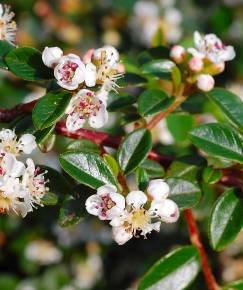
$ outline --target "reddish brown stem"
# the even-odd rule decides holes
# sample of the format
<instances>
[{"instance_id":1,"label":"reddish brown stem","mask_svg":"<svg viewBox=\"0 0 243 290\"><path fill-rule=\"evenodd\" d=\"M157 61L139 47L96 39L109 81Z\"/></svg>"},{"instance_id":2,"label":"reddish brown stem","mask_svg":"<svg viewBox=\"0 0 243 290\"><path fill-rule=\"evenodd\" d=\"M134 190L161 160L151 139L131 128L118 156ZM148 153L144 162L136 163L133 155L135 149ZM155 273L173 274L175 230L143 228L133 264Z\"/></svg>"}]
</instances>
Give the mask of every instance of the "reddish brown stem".
<instances>
[{"instance_id":1,"label":"reddish brown stem","mask_svg":"<svg viewBox=\"0 0 243 290\"><path fill-rule=\"evenodd\" d=\"M198 249L201 259L202 268L208 287L209 290L217 290L221 289L218 285L212 272L207 256L206 252L203 245L201 241L200 233L195 220L192 212L190 208L185 210L185 215L189 231L191 243Z\"/></svg>"}]
</instances>

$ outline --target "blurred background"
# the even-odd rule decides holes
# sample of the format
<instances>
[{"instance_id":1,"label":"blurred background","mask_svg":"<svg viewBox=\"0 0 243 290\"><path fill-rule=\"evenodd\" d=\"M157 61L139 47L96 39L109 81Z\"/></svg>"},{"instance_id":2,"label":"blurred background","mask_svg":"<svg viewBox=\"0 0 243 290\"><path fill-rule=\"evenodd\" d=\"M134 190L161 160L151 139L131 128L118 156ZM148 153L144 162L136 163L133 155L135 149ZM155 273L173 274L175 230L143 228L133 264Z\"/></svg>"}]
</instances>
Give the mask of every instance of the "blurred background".
<instances>
[{"instance_id":1,"label":"blurred background","mask_svg":"<svg viewBox=\"0 0 243 290\"><path fill-rule=\"evenodd\" d=\"M196 30L206 33L214 32L227 43L235 46L237 56L234 61L227 64L225 72L218 77L217 82L243 98L243 0L223 0L219 1L205 0L153 0L88 0L55 0L51 1L19 0L8 1L2 2L11 6L16 15L15 20L18 26L17 42L19 46L33 46L42 51L45 46L59 46L66 52L73 52L82 56L88 49L108 44L115 46L120 52L127 71L133 71L133 56L142 50L153 46L178 44L189 45L192 41L192 34ZM153 234L146 240L134 239L122 247L112 243L110 227L92 217L83 220L73 227L61 228L56 221L59 213L57 208L44 207L30 214L23 220L17 217L0 216L0 290L84 290L92 289L113 290L136 290L136 282L156 260L177 246L189 243L186 225L183 218L175 225L164 225L160 233ZM207 247L217 278L223 283L243 277L243 233L227 250L218 254L214 253ZM5 71L0 71L0 107L11 107L21 102L27 102L42 96L46 91L41 87L19 80ZM215 189L211 185L203 184L204 197L195 213L200 224L206 245L208 245L206 234L209 211L216 197ZM185 141L187 134L178 137L175 132L165 124L161 124L160 131L155 134L155 140L167 145L170 153L175 143ZM34 154L35 161L60 170L55 151L43 155L39 151ZM195 290L206 289L203 278L201 275L190 289ZM56 151L61 151L66 140L57 140ZM200 112L213 110L205 102ZM113 127L117 116L113 114L109 127ZM211 118L206 113L204 118Z\"/></svg>"}]
</instances>

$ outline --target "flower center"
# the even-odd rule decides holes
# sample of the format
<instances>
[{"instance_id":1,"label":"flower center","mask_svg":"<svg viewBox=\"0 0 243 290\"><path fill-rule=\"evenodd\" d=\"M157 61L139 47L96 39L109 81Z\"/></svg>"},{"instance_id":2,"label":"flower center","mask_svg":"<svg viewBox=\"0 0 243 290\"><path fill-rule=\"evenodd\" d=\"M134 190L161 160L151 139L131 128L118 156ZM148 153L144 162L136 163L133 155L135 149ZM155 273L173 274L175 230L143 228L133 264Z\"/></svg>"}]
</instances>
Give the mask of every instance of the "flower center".
<instances>
[{"instance_id":1,"label":"flower center","mask_svg":"<svg viewBox=\"0 0 243 290\"><path fill-rule=\"evenodd\" d=\"M78 64L75 63L70 61L67 61L62 67L62 68L57 71L63 76L60 79L61 81L70 82L72 81L72 77L73 78L78 67Z\"/></svg>"},{"instance_id":2,"label":"flower center","mask_svg":"<svg viewBox=\"0 0 243 290\"><path fill-rule=\"evenodd\" d=\"M102 202L101 202L100 206L102 209L102 215L105 216L106 216L106 212L115 206L116 204L111 198L109 194L105 194L107 195L104 195L100 198L102 198Z\"/></svg>"},{"instance_id":3,"label":"flower center","mask_svg":"<svg viewBox=\"0 0 243 290\"><path fill-rule=\"evenodd\" d=\"M12 203L12 200L10 198L3 196L2 192L0 192L0 214L4 214L9 211L10 207Z\"/></svg>"},{"instance_id":4,"label":"flower center","mask_svg":"<svg viewBox=\"0 0 243 290\"><path fill-rule=\"evenodd\" d=\"M14 155L18 155L19 153L18 144L16 140L17 139L12 139L14 140L2 141L1 143L1 147L2 151L13 154Z\"/></svg>"},{"instance_id":5,"label":"flower center","mask_svg":"<svg viewBox=\"0 0 243 290\"><path fill-rule=\"evenodd\" d=\"M151 218L146 209L141 208L143 209L135 210L133 211L131 220L133 232L139 230L143 230L144 227L151 222Z\"/></svg>"}]
</instances>

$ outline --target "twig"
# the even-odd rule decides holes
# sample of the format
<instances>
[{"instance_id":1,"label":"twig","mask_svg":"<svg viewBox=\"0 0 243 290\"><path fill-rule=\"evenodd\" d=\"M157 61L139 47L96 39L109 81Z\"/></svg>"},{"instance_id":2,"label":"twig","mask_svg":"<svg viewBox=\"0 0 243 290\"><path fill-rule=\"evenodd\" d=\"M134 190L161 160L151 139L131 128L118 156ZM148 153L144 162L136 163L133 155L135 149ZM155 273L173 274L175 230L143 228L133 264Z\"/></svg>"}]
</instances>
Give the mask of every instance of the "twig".
<instances>
[{"instance_id":1,"label":"twig","mask_svg":"<svg viewBox=\"0 0 243 290\"><path fill-rule=\"evenodd\" d=\"M191 243L198 249L201 259L202 268L208 287L209 290L219 290L221 289L218 285L212 272L207 256L206 252L203 245L201 241L200 233L195 220L192 212L190 208L185 210L185 215L189 231Z\"/></svg>"}]
</instances>

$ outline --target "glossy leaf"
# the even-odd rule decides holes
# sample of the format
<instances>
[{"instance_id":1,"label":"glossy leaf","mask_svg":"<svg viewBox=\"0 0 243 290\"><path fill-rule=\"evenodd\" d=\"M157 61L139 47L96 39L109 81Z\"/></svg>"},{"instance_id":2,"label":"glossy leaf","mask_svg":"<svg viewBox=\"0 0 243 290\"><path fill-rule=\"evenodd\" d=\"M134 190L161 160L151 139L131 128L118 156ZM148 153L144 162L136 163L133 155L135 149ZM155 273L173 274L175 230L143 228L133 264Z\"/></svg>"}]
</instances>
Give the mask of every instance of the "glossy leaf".
<instances>
[{"instance_id":1,"label":"glossy leaf","mask_svg":"<svg viewBox=\"0 0 243 290\"><path fill-rule=\"evenodd\" d=\"M220 108L231 121L234 124L242 130L243 130L243 103L239 97L231 92L228 91L222 88L216 88L207 93L207 94L212 101Z\"/></svg>"},{"instance_id":2,"label":"glossy leaf","mask_svg":"<svg viewBox=\"0 0 243 290\"><path fill-rule=\"evenodd\" d=\"M199 167L194 164L192 164L180 161L181 160L176 160L174 161L173 161L167 171L166 176L169 177L175 177L184 179L188 180L193 181L197 178L198 170L199 172Z\"/></svg>"},{"instance_id":3,"label":"glossy leaf","mask_svg":"<svg viewBox=\"0 0 243 290\"><path fill-rule=\"evenodd\" d=\"M213 124L208 124L200 126L194 129L190 133L190 137L193 143L198 147L207 153L216 156L235 161L243 163L243 147L240 138L237 133L227 126L217 123L211 123Z\"/></svg>"},{"instance_id":4,"label":"glossy leaf","mask_svg":"<svg viewBox=\"0 0 243 290\"><path fill-rule=\"evenodd\" d=\"M7 65L5 61L5 57L13 48L14 50L14 46L13 46L6 41L2 40L0 40L0 68L7 69Z\"/></svg>"},{"instance_id":5,"label":"glossy leaf","mask_svg":"<svg viewBox=\"0 0 243 290\"><path fill-rule=\"evenodd\" d=\"M98 154L91 152L71 151L60 155L60 163L62 167L68 174L79 182L88 186L92 188L97 188L105 184L110 184L117 185L117 181L109 166L106 163Z\"/></svg>"},{"instance_id":6,"label":"glossy leaf","mask_svg":"<svg viewBox=\"0 0 243 290\"><path fill-rule=\"evenodd\" d=\"M143 73L152 75L159 79L163 79L170 80L172 79L172 70L175 65L172 61L160 59L161 60L154 60L143 65Z\"/></svg>"},{"instance_id":7,"label":"glossy leaf","mask_svg":"<svg viewBox=\"0 0 243 290\"><path fill-rule=\"evenodd\" d=\"M146 84L147 83L147 79L137 74L133 73L126 73L123 78L122 78L118 81L118 85L123 86L121 87L128 86L142 86Z\"/></svg>"},{"instance_id":8,"label":"glossy leaf","mask_svg":"<svg viewBox=\"0 0 243 290\"><path fill-rule=\"evenodd\" d=\"M200 260L198 252L196 248L192 246L184 246L170 253L162 258L154 265L152 267L142 279L138 287L139 290L155 290L159 289L168 290L182 290L187 288L193 281L197 275L200 269Z\"/></svg>"},{"instance_id":9,"label":"glossy leaf","mask_svg":"<svg viewBox=\"0 0 243 290\"><path fill-rule=\"evenodd\" d=\"M25 80L33 81L37 81L49 79L53 78L53 72L44 65L41 54L38 50L33 48L27 47L17 48L13 49L9 52L5 58L5 60L8 66L9 70L19 77Z\"/></svg>"},{"instance_id":10,"label":"glossy leaf","mask_svg":"<svg viewBox=\"0 0 243 290\"><path fill-rule=\"evenodd\" d=\"M47 128L51 126L57 122L63 115L67 106L68 106L71 96L71 94L66 92L51 92L49 93L48 93L38 101L34 108L32 115L33 121L36 128L40 130Z\"/></svg>"},{"instance_id":11,"label":"glossy leaf","mask_svg":"<svg viewBox=\"0 0 243 290\"><path fill-rule=\"evenodd\" d=\"M147 173L150 178L160 178L164 176L164 168L157 162L153 160L147 159L145 161L144 160L140 166L141 168L145 169Z\"/></svg>"},{"instance_id":12,"label":"glossy leaf","mask_svg":"<svg viewBox=\"0 0 243 290\"><path fill-rule=\"evenodd\" d=\"M90 152L99 153L100 151L99 146L98 148L97 144L90 140L82 139L80 140L71 141L68 145L66 149L67 151L71 151L76 150L84 152Z\"/></svg>"},{"instance_id":13,"label":"glossy leaf","mask_svg":"<svg viewBox=\"0 0 243 290\"><path fill-rule=\"evenodd\" d=\"M199 187L195 184L190 181L178 178L171 178L173 177L166 179L166 181L169 185L170 189L170 193L169 198L175 201L176 202L180 209L184 209L193 207L194 206L200 201L201 195L201 191Z\"/></svg>"},{"instance_id":14,"label":"glossy leaf","mask_svg":"<svg viewBox=\"0 0 243 290\"><path fill-rule=\"evenodd\" d=\"M144 161L152 147L152 143L151 134L149 130L142 128L138 129L127 135L123 142L121 144L118 151L118 162L121 169L124 174L127 174L131 172L136 169L139 164Z\"/></svg>"},{"instance_id":15,"label":"glossy leaf","mask_svg":"<svg viewBox=\"0 0 243 290\"><path fill-rule=\"evenodd\" d=\"M216 250L222 250L234 240L241 230L243 226L242 211L243 213L243 196L242 191L235 189L230 189L224 193L216 202L211 215L209 226L209 234L212 247Z\"/></svg>"},{"instance_id":16,"label":"glossy leaf","mask_svg":"<svg viewBox=\"0 0 243 290\"><path fill-rule=\"evenodd\" d=\"M167 109L173 102L175 98L168 98L168 96L164 91L156 89L149 89L145 91L139 96L138 103L138 109L139 113L143 116L150 116L163 111Z\"/></svg>"},{"instance_id":17,"label":"glossy leaf","mask_svg":"<svg viewBox=\"0 0 243 290\"><path fill-rule=\"evenodd\" d=\"M130 95L115 95L109 103L107 107L107 110L111 112L119 111L123 109L128 108L135 103L137 99L136 96Z\"/></svg>"},{"instance_id":18,"label":"glossy leaf","mask_svg":"<svg viewBox=\"0 0 243 290\"><path fill-rule=\"evenodd\" d=\"M139 190L144 191L146 190L144 189L146 189L148 185L149 179L148 175L145 169L140 167L138 169L137 167L136 174L136 179Z\"/></svg>"},{"instance_id":19,"label":"glossy leaf","mask_svg":"<svg viewBox=\"0 0 243 290\"><path fill-rule=\"evenodd\" d=\"M204 169L203 174L203 178L204 182L210 184L214 184L218 182L222 176L222 172L219 170L214 169L210 167L208 167Z\"/></svg>"}]
</instances>

